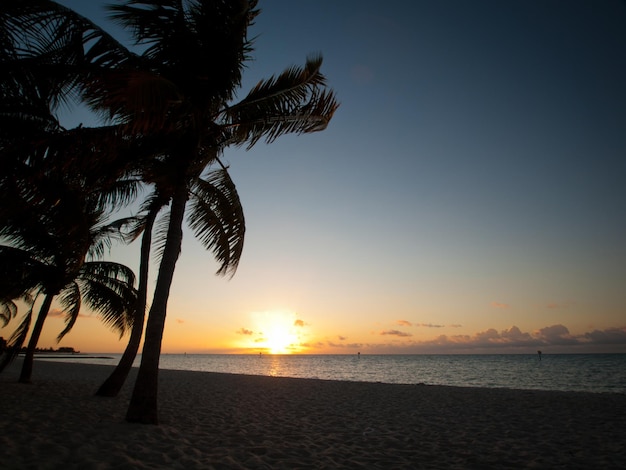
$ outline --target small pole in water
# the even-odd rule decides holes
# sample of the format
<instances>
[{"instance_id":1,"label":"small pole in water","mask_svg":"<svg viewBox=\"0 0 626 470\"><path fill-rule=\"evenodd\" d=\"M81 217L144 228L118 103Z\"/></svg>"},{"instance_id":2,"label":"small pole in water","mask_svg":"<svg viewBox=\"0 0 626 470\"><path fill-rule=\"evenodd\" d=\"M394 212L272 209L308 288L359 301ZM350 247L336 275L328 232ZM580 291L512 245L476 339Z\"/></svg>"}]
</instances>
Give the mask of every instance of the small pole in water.
<instances>
[{"instance_id":1,"label":"small pole in water","mask_svg":"<svg viewBox=\"0 0 626 470\"><path fill-rule=\"evenodd\" d=\"M542 353L542 351L540 350L537 351L538 355L539 361L541 361Z\"/></svg>"},{"instance_id":2,"label":"small pole in water","mask_svg":"<svg viewBox=\"0 0 626 470\"><path fill-rule=\"evenodd\" d=\"M360 352L358 352L357 355L358 358L360 358Z\"/></svg>"}]
</instances>

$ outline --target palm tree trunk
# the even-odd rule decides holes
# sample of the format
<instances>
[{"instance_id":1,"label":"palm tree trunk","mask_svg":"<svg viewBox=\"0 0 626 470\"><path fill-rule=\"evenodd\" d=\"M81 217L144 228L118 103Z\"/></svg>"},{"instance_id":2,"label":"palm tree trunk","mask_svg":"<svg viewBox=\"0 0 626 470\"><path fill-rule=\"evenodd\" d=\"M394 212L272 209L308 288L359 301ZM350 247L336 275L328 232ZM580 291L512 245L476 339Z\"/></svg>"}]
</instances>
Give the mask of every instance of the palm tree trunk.
<instances>
[{"instance_id":1,"label":"palm tree trunk","mask_svg":"<svg viewBox=\"0 0 626 470\"><path fill-rule=\"evenodd\" d=\"M23 362L20 376L18 381L21 383L30 383L32 372L34 357L34 352L41 334L45 320L49 312L54 295L50 294L46 294L42 305L40 308L37 319L33 328L25 356Z\"/></svg>"},{"instance_id":2,"label":"palm tree trunk","mask_svg":"<svg viewBox=\"0 0 626 470\"><path fill-rule=\"evenodd\" d=\"M160 208L157 208L150 211L147 218L142 237L139 274L138 295L136 308L130 337L126 348L117 366L111 374L100 387L96 393L97 396L116 397L123 386L135 360L140 345L143 329L147 299L148 273L152 234L153 226Z\"/></svg>"},{"instance_id":3,"label":"palm tree trunk","mask_svg":"<svg viewBox=\"0 0 626 470\"><path fill-rule=\"evenodd\" d=\"M186 184L181 184L176 189L172 199L169 224L166 241L160 265L153 299L148 318L141 362L128 410L126 416L126 421L150 424L158 424L158 408L157 404L158 384L158 371L162 340L167 310L167 303L177 260L181 250L183 233L182 226L188 194Z\"/></svg>"}]
</instances>

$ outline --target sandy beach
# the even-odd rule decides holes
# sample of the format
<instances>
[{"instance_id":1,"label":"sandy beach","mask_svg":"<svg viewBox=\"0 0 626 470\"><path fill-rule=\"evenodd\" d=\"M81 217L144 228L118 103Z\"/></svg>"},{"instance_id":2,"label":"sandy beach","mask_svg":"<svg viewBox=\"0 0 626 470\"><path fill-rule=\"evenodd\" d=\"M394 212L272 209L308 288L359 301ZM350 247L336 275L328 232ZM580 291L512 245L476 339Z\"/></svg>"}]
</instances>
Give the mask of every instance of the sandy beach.
<instances>
[{"instance_id":1,"label":"sandy beach","mask_svg":"<svg viewBox=\"0 0 626 470\"><path fill-rule=\"evenodd\" d=\"M111 367L37 360L34 367L33 384L16 384L20 360L0 376L0 469L281 469L396 468L481 469L490 468L587 469L596 468L609 469L626 468L626 395L530 391L327 381L164 370L160 372L160 422L159 426L130 424L123 421L131 389L128 383L117 398L94 397L93 393L110 372Z\"/></svg>"}]
</instances>

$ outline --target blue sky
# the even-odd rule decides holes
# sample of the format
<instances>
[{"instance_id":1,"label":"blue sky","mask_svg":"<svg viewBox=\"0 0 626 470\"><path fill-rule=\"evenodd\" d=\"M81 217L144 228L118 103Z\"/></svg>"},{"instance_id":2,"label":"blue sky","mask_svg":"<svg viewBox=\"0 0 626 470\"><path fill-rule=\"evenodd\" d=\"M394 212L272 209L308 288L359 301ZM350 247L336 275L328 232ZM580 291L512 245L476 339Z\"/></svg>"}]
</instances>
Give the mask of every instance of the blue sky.
<instances>
[{"instance_id":1,"label":"blue sky","mask_svg":"<svg viewBox=\"0 0 626 470\"><path fill-rule=\"evenodd\" d=\"M170 301L164 351L230 351L263 346L269 339L270 323L283 321L291 333L293 351L324 352L450 352L450 344L502 350L522 344L511 340L514 327L533 341L523 343L528 350L570 342L592 350L593 331L615 333L606 350L626 350L626 123L626 3L618 1L346 1L260 0L262 12L249 32L256 37L254 58L246 70L241 98L256 82L320 52L324 58L323 70L342 105L327 130L321 133L283 138L271 145L259 144L253 150L231 149L225 154L242 199L247 219L246 247L239 270L231 281L212 276L217 266L187 232ZM94 327L86 319L64 342L77 345ZM104 331L99 351L112 351L124 347L114 334ZM104 24L92 3L62 1ZM118 248L112 256L132 261L138 247ZM74 112L67 122L90 119Z\"/></svg>"}]
</instances>

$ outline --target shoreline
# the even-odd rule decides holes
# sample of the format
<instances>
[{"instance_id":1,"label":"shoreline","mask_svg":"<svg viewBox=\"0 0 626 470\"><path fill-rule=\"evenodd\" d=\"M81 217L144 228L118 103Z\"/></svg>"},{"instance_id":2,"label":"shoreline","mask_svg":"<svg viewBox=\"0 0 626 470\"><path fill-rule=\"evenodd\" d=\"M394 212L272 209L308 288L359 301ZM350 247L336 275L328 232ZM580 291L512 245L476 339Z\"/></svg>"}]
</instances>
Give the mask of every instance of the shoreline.
<instances>
[{"instance_id":1,"label":"shoreline","mask_svg":"<svg viewBox=\"0 0 626 470\"><path fill-rule=\"evenodd\" d=\"M94 397L94 392L114 366L35 360L32 384L16 384L21 359L0 375L0 468L7 468L147 468L364 468L626 468L626 394L569 392L356 382L172 370L160 370L159 426L133 424L123 421L136 372L134 368L118 398Z\"/></svg>"}]
</instances>

